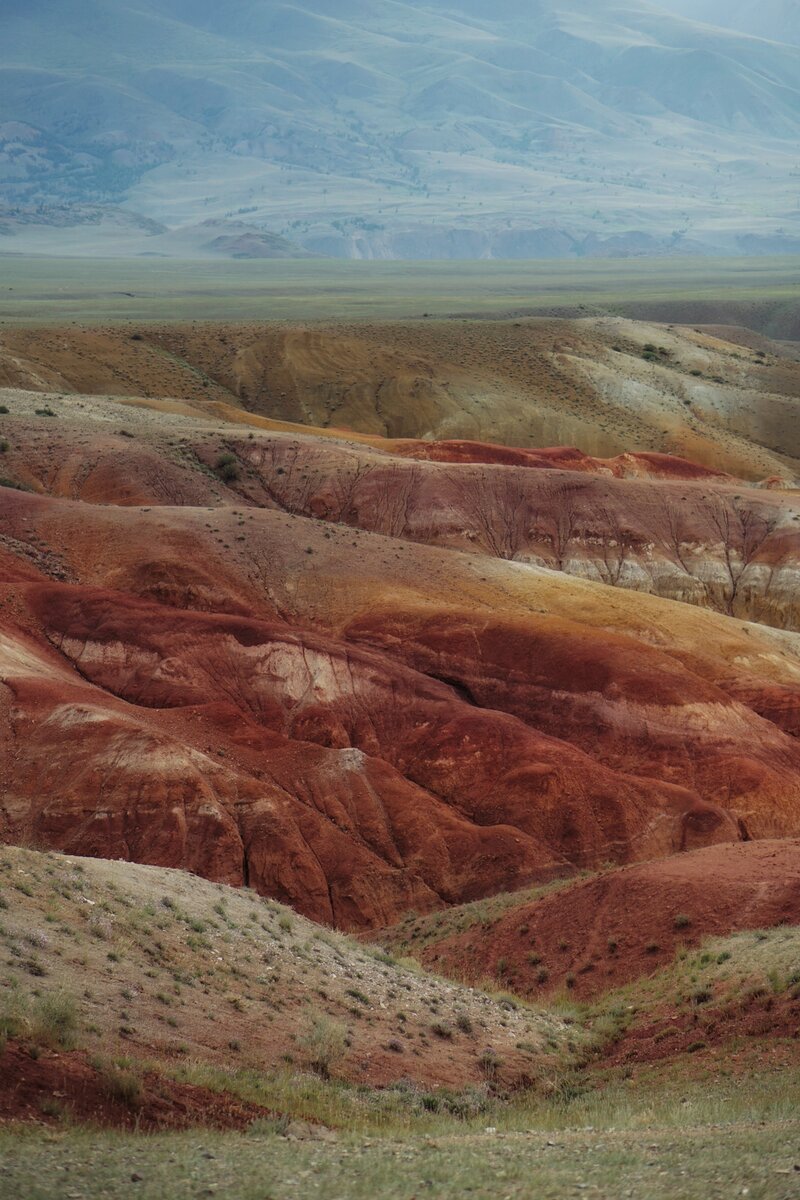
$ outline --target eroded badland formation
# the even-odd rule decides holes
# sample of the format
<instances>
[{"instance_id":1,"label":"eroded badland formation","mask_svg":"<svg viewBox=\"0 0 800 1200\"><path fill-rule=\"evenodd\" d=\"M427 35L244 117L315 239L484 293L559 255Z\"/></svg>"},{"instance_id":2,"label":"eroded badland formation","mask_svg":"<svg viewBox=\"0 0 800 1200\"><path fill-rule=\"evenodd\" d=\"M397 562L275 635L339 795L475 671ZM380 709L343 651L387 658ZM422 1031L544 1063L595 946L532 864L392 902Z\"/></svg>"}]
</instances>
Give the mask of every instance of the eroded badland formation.
<instances>
[{"instance_id":1,"label":"eroded badland formation","mask_svg":"<svg viewBox=\"0 0 800 1200\"><path fill-rule=\"evenodd\" d=\"M10 846L3 870L35 878L47 861L72 880L72 859L37 859L31 848L186 872L291 905L301 918L381 939L472 985L489 976L531 1000L566 986L589 998L668 966L677 946L756 927L800 924L800 491L800 362L791 347L739 328L697 328L594 318L337 326L195 326L5 330L0 341L0 838ZM408 1061L379 1020L350 1051L348 1075L383 1084L400 1077L458 1086L479 1076L480 1046L442 1034ZM532 1074L520 1044L541 1064L565 1032L558 1024L520 1035L519 1018L493 1032L507 1085ZM146 871L85 863L96 891L116 876L136 896L150 888ZM641 1055L687 1048L691 1027L661 1038L656 1023L632 1033ZM211 910L215 889L161 873L153 889L181 888L180 905ZM197 1010L191 1036L218 1057L233 1035L216 1033ZM279 1004L262 1051L274 1063L290 1037ZM110 1024L104 1034L161 1047L151 1027L124 1034ZM477 992L440 1001L460 1006L471 1029ZM307 967L320 981L334 952L322 947ZM772 1017L783 1034L798 1017L781 1002ZM475 916L475 902L518 890L514 896ZM283 969L301 992L285 948ZM32 883L22 907L40 903ZM348 1003L326 984L329 1004Z\"/></svg>"}]
</instances>

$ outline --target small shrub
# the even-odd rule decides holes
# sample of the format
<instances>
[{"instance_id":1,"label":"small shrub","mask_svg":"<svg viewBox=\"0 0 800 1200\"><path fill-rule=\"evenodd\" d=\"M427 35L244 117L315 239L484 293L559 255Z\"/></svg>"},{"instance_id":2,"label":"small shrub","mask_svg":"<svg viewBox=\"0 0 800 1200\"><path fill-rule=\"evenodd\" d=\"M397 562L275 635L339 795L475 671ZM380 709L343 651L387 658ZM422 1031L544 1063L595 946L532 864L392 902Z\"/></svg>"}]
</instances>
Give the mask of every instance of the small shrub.
<instances>
[{"instance_id":1,"label":"small shrub","mask_svg":"<svg viewBox=\"0 0 800 1200\"><path fill-rule=\"evenodd\" d=\"M10 443L4 439L0 439L0 453L6 453L10 448Z\"/></svg>"},{"instance_id":2,"label":"small shrub","mask_svg":"<svg viewBox=\"0 0 800 1200\"><path fill-rule=\"evenodd\" d=\"M62 1101L55 1097L51 1097L47 1096L40 1099L38 1106L41 1114L46 1117L50 1117L59 1120L63 1119L67 1114L67 1110Z\"/></svg>"},{"instance_id":3,"label":"small shrub","mask_svg":"<svg viewBox=\"0 0 800 1200\"><path fill-rule=\"evenodd\" d=\"M67 1050L74 1048L77 1042L78 1019L76 1002L72 996L62 992L41 996L35 1003L32 1011L31 1032L33 1037L37 1042Z\"/></svg>"},{"instance_id":4,"label":"small shrub","mask_svg":"<svg viewBox=\"0 0 800 1200\"><path fill-rule=\"evenodd\" d=\"M453 1029L445 1022L436 1022L431 1027L434 1034L438 1037L444 1040L452 1040L453 1036Z\"/></svg>"},{"instance_id":5,"label":"small shrub","mask_svg":"<svg viewBox=\"0 0 800 1200\"><path fill-rule=\"evenodd\" d=\"M471 1034L473 1030L473 1025L471 1019L467 1013L461 1011L456 1018L456 1025L464 1034Z\"/></svg>"},{"instance_id":6,"label":"small shrub","mask_svg":"<svg viewBox=\"0 0 800 1200\"><path fill-rule=\"evenodd\" d=\"M501 1065L501 1061L495 1051L490 1048L486 1048L480 1055L478 1059L478 1065L481 1071L488 1081L496 1079Z\"/></svg>"},{"instance_id":7,"label":"small shrub","mask_svg":"<svg viewBox=\"0 0 800 1200\"><path fill-rule=\"evenodd\" d=\"M1 1053L8 1039L20 1037L30 1031L30 1020L22 996L13 989L8 997L4 997L2 1008L0 1012L0 1051Z\"/></svg>"},{"instance_id":8,"label":"small shrub","mask_svg":"<svg viewBox=\"0 0 800 1200\"><path fill-rule=\"evenodd\" d=\"M250 1134L258 1137L273 1136L284 1136L292 1119L286 1114L281 1114L271 1118L260 1118L251 1123L247 1131Z\"/></svg>"},{"instance_id":9,"label":"small shrub","mask_svg":"<svg viewBox=\"0 0 800 1200\"><path fill-rule=\"evenodd\" d=\"M129 1069L112 1064L108 1064L100 1069L104 1089L111 1098L131 1108L139 1108L142 1102L143 1092L141 1080Z\"/></svg>"},{"instance_id":10,"label":"small shrub","mask_svg":"<svg viewBox=\"0 0 800 1200\"><path fill-rule=\"evenodd\" d=\"M236 456L230 453L224 453L216 460L215 469L222 480L226 482L232 482L239 478L239 468Z\"/></svg>"},{"instance_id":11,"label":"small shrub","mask_svg":"<svg viewBox=\"0 0 800 1200\"><path fill-rule=\"evenodd\" d=\"M675 916L673 923L675 929L687 929L691 924L691 919L687 914L681 913Z\"/></svg>"},{"instance_id":12,"label":"small shrub","mask_svg":"<svg viewBox=\"0 0 800 1200\"><path fill-rule=\"evenodd\" d=\"M332 1070L345 1056L347 1048L347 1032L342 1024L324 1016L320 1015L312 1017L306 1031L300 1040L300 1046L304 1053L306 1064L309 1068L324 1078L329 1078Z\"/></svg>"},{"instance_id":13,"label":"small shrub","mask_svg":"<svg viewBox=\"0 0 800 1200\"><path fill-rule=\"evenodd\" d=\"M707 1043L703 1041L696 1041L689 1044L687 1048L687 1053L695 1053L702 1050L707 1048Z\"/></svg>"}]
</instances>

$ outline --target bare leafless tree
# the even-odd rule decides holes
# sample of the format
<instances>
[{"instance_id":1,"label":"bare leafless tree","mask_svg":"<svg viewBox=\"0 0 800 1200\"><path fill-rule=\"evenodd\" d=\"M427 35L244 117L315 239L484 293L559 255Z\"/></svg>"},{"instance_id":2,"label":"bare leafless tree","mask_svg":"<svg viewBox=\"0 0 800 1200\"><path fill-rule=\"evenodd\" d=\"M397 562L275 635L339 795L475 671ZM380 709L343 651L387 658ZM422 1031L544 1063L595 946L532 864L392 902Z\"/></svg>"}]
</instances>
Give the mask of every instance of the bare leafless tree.
<instances>
[{"instance_id":1,"label":"bare leafless tree","mask_svg":"<svg viewBox=\"0 0 800 1200\"><path fill-rule=\"evenodd\" d=\"M616 512L604 506L597 509L597 519L598 529L597 538L599 545L599 569L604 582L615 587L619 585L625 565L629 558L632 544L629 532L623 525Z\"/></svg>"},{"instance_id":2,"label":"bare leafless tree","mask_svg":"<svg viewBox=\"0 0 800 1200\"><path fill-rule=\"evenodd\" d=\"M776 515L746 503L738 497L716 496L708 510L709 524L720 540L727 579L725 591L725 608L729 615L733 615L745 574L775 530L777 523Z\"/></svg>"},{"instance_id":3,"label":"bare leafless tree","mask_svg":"<svg viewBox=\"0 0 800 1200\"><path fill-rule=\"evenodd\" d=\"M690 560L686 553L689 537L689 531L685 511L671 501L668 496L663 496L659 507L656 531L656 539L662 546L670 558L688 575L692 575Z\"/></svg>"},{"instance_id":4,"label":"bare leafless tree","mask_svg":"<svg viewBox=\"0 0 800 1200\"><path fill-rule=\"evenodd\" d=\"M562 572L566 567L572 542L579 536L582 520L582 513L580 499L582 487L569 484L563 484L559 481L557 487L549 489L546 493L546 504L538 513L535 524L535 536L537 540L546 542L550 550L554 567Z\"/></svg>"},{"instance_id":5,"label":"bare leafless tree","mask_svg":"<svg viewBox=\"0 0 800 1200\"><path fill-rule=\"evenodd\" d=\"M370 493L370 511L367 519L370 530L392 537L402 537L408 529L414 509L414 502L422 477L422 471L417 463L373 471Z\"/></svg>"},{"instance_id":6,"label":"bare leafless tree","mask_svg":"<svg viewBox=\"0 0 800 1200\"><path fill-rule=\"evenodd\" d=\"M512 560L529 541L532 525L532 510L529 492L519 471L503 469L491 472L484 470L479 475L474 470L448 473L447 478L453 493L455 501L470 529L489 553L501 559Z\"/></svg>"}]
</instances>

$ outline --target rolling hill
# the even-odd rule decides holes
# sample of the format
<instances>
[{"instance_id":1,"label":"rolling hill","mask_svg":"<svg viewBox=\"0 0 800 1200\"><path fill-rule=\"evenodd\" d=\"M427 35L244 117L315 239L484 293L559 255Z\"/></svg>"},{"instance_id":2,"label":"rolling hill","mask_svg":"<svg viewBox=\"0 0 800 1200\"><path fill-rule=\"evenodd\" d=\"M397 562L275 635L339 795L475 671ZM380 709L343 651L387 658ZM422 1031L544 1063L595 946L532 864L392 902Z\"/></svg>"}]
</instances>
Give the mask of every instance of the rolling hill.
<instances>
[{"instance_id":1,"label":"rolling hill","mask_svg":"<svg viewBox=\"0 0 800 1200\"><path fill-rule=\"evenodd\" d=\"M20 251L84 246L87 227L108 252L269 256L266 232L316 254L364 258L523 258L703 251L776 252L797 247L793 176L800 109L800 49L700 25L639 1L507 3L497 6L405 3L285 4L239 0L224 7L167 0L137 4L39 0L3 6L0 72L0 178L6 202L0 217L0 249ZM218 223L236 223L228 235Z\"/></svg>"},{"instance_id":2,"label":"rolling hill","mask_svg":"<svg viewBox=\"0 0 800 1200\"><path fill-rule=\"evenodd\" d=\"M758 489L714 465L651 450L594 458L576 449L501 445L442 435L442 421L474 420L453 370L507 349L499 379L531 420L552 389L547 372L560 358L601 357L603 322L531 322L293 329L288 327L153 327L146 332L21 330L4 337L4 370L30 386L3 391L0 565L0 837L7 841L184 869L283 900L313 919L353 929L386 926L410 908L423 912L610 862L639 862L693 848L797 835L800 788L796 493L784 479ZM665 374L674 408L653 402L652 422L689 422L674 383L700 353L741 387L796 365L698 334L625 322L611 329L629 348L602 352ZM593 421L600 394L586 387L582 369L563 375L565 397ZM725 455L725 410L709 414L708 454ZM626 438L623 400L640 394L625 377L618 392L619 437ZM740 437L737 450L755 464L764 448ZM382 429L379 419L418 422L410 428ZM472 375L474 414L486 385ZM253 388L246 411L234 389ZM508 373L527 356L526 375Z\"/></svg>"}]
</instances>

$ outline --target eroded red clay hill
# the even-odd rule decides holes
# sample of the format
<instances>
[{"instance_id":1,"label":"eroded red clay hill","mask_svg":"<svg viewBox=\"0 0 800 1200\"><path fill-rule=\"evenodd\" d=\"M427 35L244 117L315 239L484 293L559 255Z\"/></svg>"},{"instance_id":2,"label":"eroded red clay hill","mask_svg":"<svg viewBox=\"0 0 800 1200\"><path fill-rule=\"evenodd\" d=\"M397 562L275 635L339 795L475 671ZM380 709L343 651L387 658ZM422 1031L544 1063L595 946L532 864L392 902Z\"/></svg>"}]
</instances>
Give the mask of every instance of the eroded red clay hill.
<instances>
[{"instance_id":1,"label":"eroded red clay hill","mask_svg":"<svg viewBox=\"0 0 800 1200\"><path fill-rule=\"evenodd\" d=\"M522 995L534 998L569 988L576 998L591 998L652 972L672 961L679 946L695 947L706 937L750 929L800 924L800 840L793 839L711 847L657 861L614 870L552 890L537 899L511 904L495 919L477 921L464 931L437 935L433 926L414 932L411 923L389 934L396 947L417 954L427 967L469 982L492 978ZM446 917L451 930L459 926L458 911Z\"/></svg>"},{"instance_id":2,"label":"eroded red clay hill","mask_svg":"<svg viewBox=\"0 0 800 1200\"><path fill-rule=\"evenodd\" d=\"M18 395L1 428L12 435L2 461L9 478L36 492L95 504L266 508L392 537L560 571L622 589L655 594L783 628L800 629L800 504L796 493L780 488L757 489L681 458L643 453L602 461L570 448L536 451L462 442L391 442L375 438L359 441L262 427L240 410L221 407L228 424L77 398L53 400L43 410L40 397Z\"/></svg>"},{"instance_id":3,"label":"eroded red clay hill","mask_svg":"<svg viewBox=\"0 0 800 1200\"><path fill-rule=\"evenodd\" d=\"M431 447L281 432L221 402L121 404L81 397L46 399L16 394L3 470L26 490L0 489L0 836L94 855L174 866L283 898L314 918L350 927L385 926L409 908L425 911L612 861L626 864L693 848L800 833L800 642L795 634L741 623L708 607L795 624L797 543L795 500L788 492L761 492L685 462L648 453L604 463L571 450L530 452L448 442L425 461ZM679 606L646 591L695 600Z\"/></svg>"},{"instance_id":4,"label":"eroded red clay hill","mask_svg":"<svg viewBox=\"0 0 800 1200\"><path fill-rule=\"evenodd\" d=\"M790 636L740 627L726 618L509 564L475 558L266 510L100 507L4 491L4 545L21 569L7 578L2 597L3 835L91 854L185 867L213 879L249 884L291 902L311 916L349 926L385 925L410 906L422 911L609 860L631 861L721 841L796 833L800 798L800 749L794 739L733 697L737 689L796 697L800 673ZM687 617L671 636L675 611Z\"/></svg>"}]
</instances>

